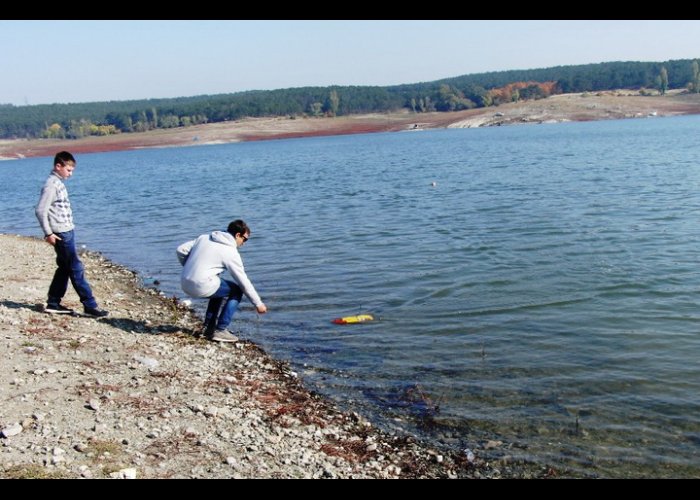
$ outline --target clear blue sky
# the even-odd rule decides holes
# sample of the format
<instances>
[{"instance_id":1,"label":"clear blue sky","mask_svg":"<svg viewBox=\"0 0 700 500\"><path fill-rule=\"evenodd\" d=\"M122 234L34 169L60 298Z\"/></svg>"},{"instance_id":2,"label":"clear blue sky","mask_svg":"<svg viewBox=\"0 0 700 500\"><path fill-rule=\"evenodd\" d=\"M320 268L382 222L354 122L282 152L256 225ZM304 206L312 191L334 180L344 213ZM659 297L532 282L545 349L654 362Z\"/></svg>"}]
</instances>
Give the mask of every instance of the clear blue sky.
<instances>
[{"instance_id":1,"label":"clear blue sky","mask_svg":"<svg viewBox=\"0 0 700 500\"><path fill-rule=\"evenodd\" d=\"M4 71L0 84L0 103L29 104L100 101L185 96L318 85L385 85L420 82L480 72L614 61L663 61L673 59L700 58L700 21L414 21L0 21L0 59Z\"/></svg>"}]
</instances>

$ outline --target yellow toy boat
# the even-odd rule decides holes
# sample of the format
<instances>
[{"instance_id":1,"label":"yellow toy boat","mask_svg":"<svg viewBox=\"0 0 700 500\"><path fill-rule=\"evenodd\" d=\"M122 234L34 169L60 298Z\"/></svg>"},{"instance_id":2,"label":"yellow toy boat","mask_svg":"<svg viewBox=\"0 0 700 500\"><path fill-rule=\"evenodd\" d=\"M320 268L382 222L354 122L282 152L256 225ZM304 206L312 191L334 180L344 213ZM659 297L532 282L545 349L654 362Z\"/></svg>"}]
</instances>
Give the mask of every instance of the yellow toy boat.
<instances>
[{"instance_id":1,"label":"yellow toy boat","mask_svg":"<svg viewBox=\"0 0 700 500\"><path fill-rule=\"evenodd\" d=\"M352 324L375 320L373 316L368 314L360 314L362 315L351 316L333 319L332 322L335 324Z\"/></svg>"}]
</instances>

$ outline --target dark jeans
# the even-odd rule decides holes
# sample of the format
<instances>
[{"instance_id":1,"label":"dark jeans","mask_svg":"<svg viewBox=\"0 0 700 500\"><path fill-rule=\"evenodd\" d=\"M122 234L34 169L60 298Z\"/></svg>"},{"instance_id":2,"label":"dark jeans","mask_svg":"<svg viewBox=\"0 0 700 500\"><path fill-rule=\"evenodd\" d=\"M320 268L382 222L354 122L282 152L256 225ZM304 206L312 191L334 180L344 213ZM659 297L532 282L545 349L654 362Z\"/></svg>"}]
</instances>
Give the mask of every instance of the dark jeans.
<instances>
[{"instance_id":1,"label":"dark jeans","mask_svg":"<svg viewBox=\"0 0 700 500\"><path fill-rule=\"evenodd\" d=\"M239 304L242 298L242 290L236 283L222 279L219 289L215 293L209 297L209 302L205 317L205 326L208 330L219 329L225 330L231 322ZM225 298L226 300L220 314L219 311Z\"/></svg>"},{"instance_id":2,"label":"dark jeans","mask_svg":"<svg viewBox=\"0 0 700 500\"><path fill-rule=\"evenodd\" d=\"M62 240L56 242L54 247L57 257L56 261L58 268L55 273L49 289L48 298L48 305L58 306L67 291L68 281L70 280L84 307L91 308L97 308L97 303L93 296L92 290L85 277L84 272L84 266L77 253L74 236L74 231L55 234Z\"/></svg>"}]
</instances>

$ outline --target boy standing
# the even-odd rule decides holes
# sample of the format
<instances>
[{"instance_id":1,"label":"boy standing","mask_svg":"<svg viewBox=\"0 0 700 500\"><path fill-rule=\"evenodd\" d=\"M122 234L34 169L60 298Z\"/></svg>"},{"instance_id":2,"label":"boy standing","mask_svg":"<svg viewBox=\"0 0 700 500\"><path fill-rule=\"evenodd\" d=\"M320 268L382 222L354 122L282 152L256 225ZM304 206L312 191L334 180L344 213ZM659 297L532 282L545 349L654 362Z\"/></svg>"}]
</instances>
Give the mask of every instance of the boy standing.
<instances>
[{"instance_id":1,"label":"boy standing","mask_svg":"<svg viewBox=\"0 0 700 500\"><path fill-rule=\"evenodd\" d=\"M188 295L199 298L210 298L205 317L205 335L211 340L219 342L236 342L238 338L230 333L227 329L245 292L260 314L266 313L267 309L247 276L238 249L250 238L250 229L242 219L231 221L226 231L215 231L210 234L204 234L195 239L182 244L177 249L177 256L183 267L181 278L181 287ZM236 281L225 280L219 277L226 269Z\"/></svg>"},{"instance_id":2,"label":"boy standing","mask_svg":"<svg viewBox=\"0 0 700 500\"><path fill-rule=\"evenodd\" d=\"M81 301L86 315L99 318L107 316L108 312L99 308L84 274L84 266L77 253L74 236L74 227L71 207L66 188L63 181L71 177L77 163L71 153L63 151L55 154L53 171L44 184L35 212L45 235L45 240L54 247L57 257L56 261L58 266L50 286L45 312L55 314L73 314L72 310L60 304L67 290L69 278Z\"/></svg>"}]
</instances>

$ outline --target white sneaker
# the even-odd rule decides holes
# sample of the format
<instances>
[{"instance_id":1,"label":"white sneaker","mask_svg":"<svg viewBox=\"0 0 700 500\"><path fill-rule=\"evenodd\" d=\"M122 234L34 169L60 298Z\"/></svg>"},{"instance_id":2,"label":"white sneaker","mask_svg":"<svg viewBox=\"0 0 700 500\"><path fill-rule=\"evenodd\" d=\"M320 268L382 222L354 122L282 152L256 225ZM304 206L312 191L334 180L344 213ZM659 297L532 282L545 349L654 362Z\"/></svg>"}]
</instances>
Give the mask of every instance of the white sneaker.
<instances>
[{"instance_id":1,"label":"white sneaker","mask_svg":"<svg viewBox=\"0 0 700 500\"><path fill-rule=\"evenodd\" d=\"M217 329L213 333L211 337L211 341L222 342L238 342L240 339L226 330Z\"/></svg>"},{"instance_id":2,"label":"white sneaker","mask_svg":"<svg viewBox=\"0 0 700 500\"><path fill-rule=\"evenodd\" d=\"M63 306L59 304L57 305L51 305L47 304L44 309L44 312L51 314L69 314L73 315L76 313L71 309Z\"/></svg>"}]
</instances>

